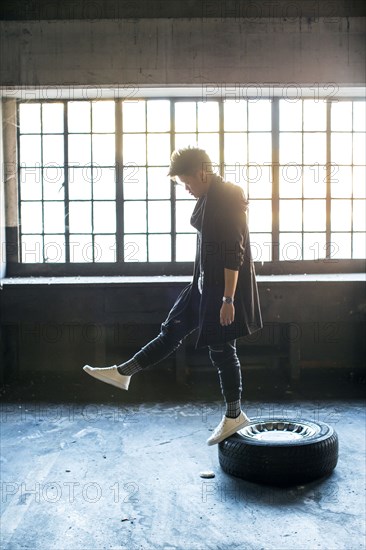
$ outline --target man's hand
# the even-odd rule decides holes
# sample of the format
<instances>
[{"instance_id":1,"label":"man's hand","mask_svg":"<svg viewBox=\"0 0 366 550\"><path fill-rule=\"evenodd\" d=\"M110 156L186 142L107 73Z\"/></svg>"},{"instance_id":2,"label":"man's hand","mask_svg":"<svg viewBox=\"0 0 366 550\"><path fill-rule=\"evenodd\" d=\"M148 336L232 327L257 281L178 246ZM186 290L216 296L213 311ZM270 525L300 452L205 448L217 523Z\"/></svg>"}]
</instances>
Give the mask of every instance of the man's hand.
<instances>
[{"instance_id":1,"label":"man's hand","mask_svg":"<svg viewBox=\"0 0 366 550\"><path fill-rule=\"evenodd\" d=\"M231 304L223 303L220 312L220 324L223 326L229 325L234 321L235 313L235 309L234 304Z\"/></svg>"}]
</instances>

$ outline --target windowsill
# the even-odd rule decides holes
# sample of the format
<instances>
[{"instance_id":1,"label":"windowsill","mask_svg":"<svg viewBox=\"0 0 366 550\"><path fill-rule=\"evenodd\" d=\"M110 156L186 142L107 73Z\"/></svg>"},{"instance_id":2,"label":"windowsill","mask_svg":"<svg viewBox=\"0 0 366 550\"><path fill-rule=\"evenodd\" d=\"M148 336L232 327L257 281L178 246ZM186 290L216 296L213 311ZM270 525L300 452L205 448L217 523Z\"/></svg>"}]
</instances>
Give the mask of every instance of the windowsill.
<instances>
[{"instance_id":1,"label":"windowsill","mask_svg":"<svg viewBox=\"0 0 366 550\"><path fill-rule=\"evenodd\" d=\"M53 277L6 277L0 280L0 287L11 285L113 285L136 284L155 284L178 283L188 283L192 281L192 276L170 276L75 276ZM366 274L362 273L339 273L335 274L299 274L277 275L257 275L257 281L259 285L263 283L299 283L360 282L366 282Z\"/></svg>"}]
</instances>

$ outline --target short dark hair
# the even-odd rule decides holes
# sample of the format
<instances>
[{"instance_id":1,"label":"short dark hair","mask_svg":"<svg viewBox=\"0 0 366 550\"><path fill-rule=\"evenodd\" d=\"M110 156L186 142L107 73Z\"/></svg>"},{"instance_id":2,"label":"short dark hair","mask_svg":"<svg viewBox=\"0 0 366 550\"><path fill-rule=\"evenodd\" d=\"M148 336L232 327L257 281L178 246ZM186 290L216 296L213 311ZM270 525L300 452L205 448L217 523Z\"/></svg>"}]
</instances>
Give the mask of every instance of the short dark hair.
<instances>
[{"instance_id":1,"label":"short dark hair","mask_svg":"<svg viewBox=\"0 0 366 550\"><path fill-rule=\"evenodd\" d=\"M188 147L173 151L171 157L171 161L169 171L167 175L173 177L177 175L194 175L199 170L205 170L212 171L212 162L206 151L197 147L188 146Z\"/></svg>"}]
</instances>

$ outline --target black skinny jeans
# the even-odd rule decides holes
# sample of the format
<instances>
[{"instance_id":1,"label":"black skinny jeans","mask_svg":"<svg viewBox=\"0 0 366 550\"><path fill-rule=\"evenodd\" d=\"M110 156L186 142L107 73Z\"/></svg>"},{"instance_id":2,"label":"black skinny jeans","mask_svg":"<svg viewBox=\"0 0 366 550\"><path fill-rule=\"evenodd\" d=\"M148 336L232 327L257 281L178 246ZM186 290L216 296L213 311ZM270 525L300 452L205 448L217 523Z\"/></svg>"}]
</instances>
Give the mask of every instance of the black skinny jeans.
<instances>
[{"instance_id":1,"label":"black skinny jeans","mask_svg":"<svg viewBox=\"0 0 366 550\"><path fill-rule=\"evenodd\" d=\"M199 308L200 294L196 286L192 287L191 299L187 300L190 284L181 292L166 319L161 325L160 334L139 350L134 356L143 369L158 363L167 357L181 345L183 341L189 334L198 329L199 323ZM209 345L209 357L219 376L221 391L225 401L230 402L241 399L242 385L241 366L236 351L236 339L216 345Z\"/></svg>"}]
</instances>

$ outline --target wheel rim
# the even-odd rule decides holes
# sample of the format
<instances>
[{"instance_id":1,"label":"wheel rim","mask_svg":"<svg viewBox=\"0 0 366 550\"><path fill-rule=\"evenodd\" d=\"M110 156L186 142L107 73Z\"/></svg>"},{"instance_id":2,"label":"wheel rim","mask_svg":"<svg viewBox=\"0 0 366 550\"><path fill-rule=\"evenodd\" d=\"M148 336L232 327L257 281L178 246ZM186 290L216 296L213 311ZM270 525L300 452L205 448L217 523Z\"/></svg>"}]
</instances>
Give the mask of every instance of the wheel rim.
<instances>
[{"instance_id":1,"label":"wheel rim","mask_svg":"<svg viewBox=\"0 0 366 550\"><path fill-rule=\"evenodd\" d=\"M238 433L250 438L263 441L274 442L299 440L313 436L317 431L315 425L314 427L304 422L284 421L278 421L267 421L255 422L241 429Z\"/></svg>"}]
</instances>

